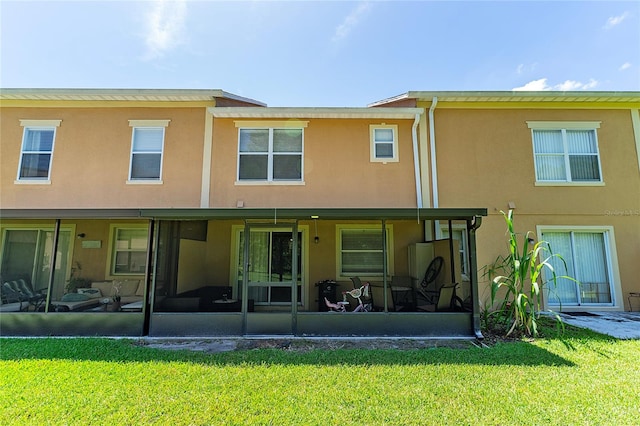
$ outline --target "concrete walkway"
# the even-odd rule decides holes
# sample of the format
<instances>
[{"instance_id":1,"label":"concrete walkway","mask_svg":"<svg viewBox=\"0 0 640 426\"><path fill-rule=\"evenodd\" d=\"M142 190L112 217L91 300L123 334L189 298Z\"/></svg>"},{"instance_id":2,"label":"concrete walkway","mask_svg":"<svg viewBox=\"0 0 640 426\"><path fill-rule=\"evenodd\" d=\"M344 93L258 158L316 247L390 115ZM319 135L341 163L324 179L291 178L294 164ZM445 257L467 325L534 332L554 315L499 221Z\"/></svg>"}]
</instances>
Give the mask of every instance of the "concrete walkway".
<instances>
[{"instance_id":1,"label":"concrete walkway","mask_svg":"<svg viewBox=\"0 0 640 426\"><path fill-rule=\"evenodd\" d=\"M640 312L607 312L591 311L582 313L564 313L560 314L564 322L571 325L583 328L587 328L595 331L604 334L621 339L640 339Z\"/></svg>"}]
</instances>

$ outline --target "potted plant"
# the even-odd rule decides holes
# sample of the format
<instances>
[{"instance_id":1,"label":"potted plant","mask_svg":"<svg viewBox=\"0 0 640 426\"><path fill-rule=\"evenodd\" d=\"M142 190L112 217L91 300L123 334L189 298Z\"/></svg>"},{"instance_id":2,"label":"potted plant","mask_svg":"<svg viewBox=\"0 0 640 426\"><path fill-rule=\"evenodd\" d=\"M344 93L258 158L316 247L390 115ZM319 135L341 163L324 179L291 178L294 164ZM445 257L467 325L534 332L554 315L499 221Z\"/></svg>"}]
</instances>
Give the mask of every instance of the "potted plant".
<instances>
[{"instance_id":1,"label":"potted plant","mask_svg":"<svg viewBox=\"0 0 640 426\"><path fill-rule=\"evenodd\" d=\"M84 278L79 276L81 270L81 266L79 262L76 262L76 267L72 268L70 277L66 284L65 289L67 293L76 293L78 288L86 288L91 286L92 280L88 278Z\"/></svg>"}]
</instances>

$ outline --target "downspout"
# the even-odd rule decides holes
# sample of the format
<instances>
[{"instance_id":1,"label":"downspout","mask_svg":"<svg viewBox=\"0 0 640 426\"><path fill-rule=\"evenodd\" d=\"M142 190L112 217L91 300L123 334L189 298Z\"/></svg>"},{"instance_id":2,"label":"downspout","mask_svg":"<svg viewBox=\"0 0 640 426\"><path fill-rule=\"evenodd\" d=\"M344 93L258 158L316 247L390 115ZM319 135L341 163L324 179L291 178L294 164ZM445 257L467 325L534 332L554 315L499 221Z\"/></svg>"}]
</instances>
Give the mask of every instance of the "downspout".
<instances>
[{"instance_id":1,"label":"downspout","mask_svg":"<svg viewBox=\"0 0 640 426\"><path fill-rule=\"evenodd\" d=\"M437 173L436 160L435 131L434 124L434 111L437 105L438 99L437 97L433 97L432 103L429 109L429 129L430 149L431 163L432 183L433 205L434 209L439 207L438 194Z\"/></svg>"},{"instance_id":2,"label":"downspout","mask_svg":"<svg viewBox=\"0 0 640 426\"><path fill-rule=\"evenodd\" d=\"M437 97L433 97L431 105L429 109L428 117L429 119L429 142L430 148L431 170L432 186L433 208L439 208L438 191L437 174L436 155L435 134L434 111L437 105L438 99ZM441 233L439 221L435 219L434 224L434 230L435 238L437 239L441 238Z\"/></svg>"},{"instance_id":3,"label":"downspout","mask_svg":"<svg viewBox=\"0 0 640 426\"><path fill-rule=\"evenodd\" d=\"M417 208L422 208L423 206L420 165L419 158L418 140L417 133L417 129L421 115L421 112L415 115L414 122L412 128L413 155L414 157L414 168L416 188L417 204Z\"/></svg>"}]
</instances>

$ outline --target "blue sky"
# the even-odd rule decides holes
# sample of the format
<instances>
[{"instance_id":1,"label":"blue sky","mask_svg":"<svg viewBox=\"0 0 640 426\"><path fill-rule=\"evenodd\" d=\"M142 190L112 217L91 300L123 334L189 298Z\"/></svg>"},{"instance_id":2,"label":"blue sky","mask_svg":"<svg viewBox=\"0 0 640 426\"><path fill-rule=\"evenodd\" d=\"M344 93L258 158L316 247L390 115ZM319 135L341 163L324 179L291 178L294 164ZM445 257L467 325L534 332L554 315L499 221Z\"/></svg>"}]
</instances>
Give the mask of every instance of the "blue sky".
<instances>
[{"instance_id":1,"label":"blue sky","mask_svg":"<svg viewBox=\"0 0 640 426\"><path fill-rule=\"evenodd\" d=\"M515 1L385 1L231 1L23 1L0 0L1 30L0 87L61 88L127 88L220 89L267 103L271 106L361 106L413 90L559 90L640 91L640 1L541 1L537 2Z\"/></svg>"}]
</instances>

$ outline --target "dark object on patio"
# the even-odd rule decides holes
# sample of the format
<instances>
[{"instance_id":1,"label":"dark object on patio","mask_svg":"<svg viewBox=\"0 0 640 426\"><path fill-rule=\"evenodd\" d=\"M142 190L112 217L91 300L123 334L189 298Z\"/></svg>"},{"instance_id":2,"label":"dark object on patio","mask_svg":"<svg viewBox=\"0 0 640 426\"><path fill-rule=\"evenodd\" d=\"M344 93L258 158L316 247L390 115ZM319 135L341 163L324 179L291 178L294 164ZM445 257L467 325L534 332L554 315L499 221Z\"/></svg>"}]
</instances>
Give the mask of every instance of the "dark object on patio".
<instances>
[{"instance_id":1,"label":"dark object on patio","mask_svg":"<svg viewBox=\"0 0 640 426\"><path fill-rule=\"evenodd\" d=\"M442 312L464 311L463 303L461 299L456 295L457 283L452 284L440 287L436 302L417 306L418 311L435 312L433 311Z\"/></svg>"},{"instance_id":2,"label":"dark object on patio","mask_svg":"<svg viewBox=\"0 0 640 426\"><path fill-rule=\"evenodd\" d=\"M2 292L10 295L12 300L16 299L13 303L17 302L21 304L24 302L28 302L26 309L22 306L20 310L28 310L30 304L36 312L40 306L45 302L47 288L44 288L35 290L32 285L30 276L26 275L21 275L10 279L2 279Z\"/></svg>"},{"instance_id":3,"label":"dark object on patio","mask_svg":"<svg viewBox=\"0 0 640 426\"><path fill-rule=\"evenodd\" d=\"M428 303L435 304L439 296L439 289L437 285L436 280L443 267L444 261L443 257L437 255L430 263L427 268L423 279L420 284L420 288L417 290L420 295L426 299Z\"/></svg>"},{"instance_id":4,"label":"dark object on patio","mask_svg":"<svg viewBox=\"0 0 640 426\"><path fill-rule=\"evenodd\" d=\"M390 287L394 311L398 311L411 312L416 310L416 295L412 284L412 280L410 276L393 276L392 278Z\"/></svg>"},{"instance_id":5,"label":"dark object on patio","mask_svg":"<svg viewBox=\"0 0 640 426\"><path fill-rule=\"evenodd\" d=\"M572 316L583 316L596 317L600 315L598 315L593 313L587 312L563 312L564 314Z\"/></svg>"},{"instance_id":6,"label":"dark object on patio","mask_svg":"<svg viewBox=\"0 0 640 426\"><path fill-rule=\"evenodd\" d=\"M325 312L329 310L328 306L324 303L325 298L331 301L335 301L337 292L337 281L327 279L316 283L315 286L318 287L318 312Z\"/></svg>"},{"instance_id":7,"label":"dark object on patio","mask_svg":"<svg viewBox=\"0 0 640 426\"><path fill-rule=\"evenodd\" d=\"M197 289L184 292L174 296L169 296L162 300L159 307L158 312L240 312L242 304L241 299L233 299L232 287L228 286L205 286ZM248 312L254 312L254 303L253 299L248 299Z\"/></svg>"}]
</instances>

